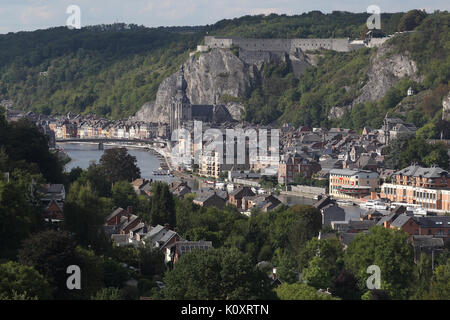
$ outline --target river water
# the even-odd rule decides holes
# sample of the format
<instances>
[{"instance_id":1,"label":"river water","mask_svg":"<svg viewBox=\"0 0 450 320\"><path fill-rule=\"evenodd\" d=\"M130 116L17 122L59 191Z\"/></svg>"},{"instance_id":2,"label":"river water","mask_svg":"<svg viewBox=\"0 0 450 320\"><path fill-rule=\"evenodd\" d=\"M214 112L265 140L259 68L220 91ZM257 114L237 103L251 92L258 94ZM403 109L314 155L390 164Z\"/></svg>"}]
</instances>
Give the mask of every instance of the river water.
<instances>
[{"instance_id":1,"label":"river water","mask_svg":"<svg viewBox=\"0 0 450 320\"><path fill-rule=\"evenodd\" d=\"M98 144L74 143L58 143L72 160L66 166L66 171L68 172L73 168L79 167L86 170L93 160L98 163L104 151L102 150L98 150ZM158 158L150 152L144 149L136 148L127 146L128 153L136 157L137 161L137 165L140 169L142 178L168 182L174 181L178 178L167 176L154 175L152 171L160 169L160 162ZM285 204L290 206L300 204L311 205L316 201L312 199L304 197L287 195L279 195L278 198ZM346 220L359 220L360 214L366 211L357 207L342 207L346 213ZM208 187L208 185L194 181L188 181L188 184L194 192L202 188ZM107 149L117 147L112 145L105 145L104 148Z\"/></svg>"},{"instance_id":2,"label":"river water","mask_svg":"<svg viewBox=\"0 0 450 320\"><path fill-rule=\"evenodd\" d=\"M66 166L66 171L68 172L73 168L79 167L83 169L87 169L92 161L98 162L103 154L104 150L98 150L98 144L74 143L59 143L59 144L67 155L72 159ZM155 176L152 171L160 169L160 160L150 152L144 149L136 148L127 146L128 153L136 157L137 161L137 165L140 169L142 178L169 182L174 180L174 178L169 176ZM105 145L103 149L110 149L118 146L109 145Z\"/></svg>"}]
</instances>

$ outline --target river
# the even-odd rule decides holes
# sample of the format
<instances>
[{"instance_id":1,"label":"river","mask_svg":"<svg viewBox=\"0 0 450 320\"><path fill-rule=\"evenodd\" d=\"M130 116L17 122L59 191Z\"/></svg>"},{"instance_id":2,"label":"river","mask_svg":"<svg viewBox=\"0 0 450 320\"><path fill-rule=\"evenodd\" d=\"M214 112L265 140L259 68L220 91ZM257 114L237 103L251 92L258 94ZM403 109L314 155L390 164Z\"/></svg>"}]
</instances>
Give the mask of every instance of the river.
<instances>
[{"instance_id":1,"label":"river","mask_svg":"<svg viewBox=\"0 0 450 320\"><path fill-rule=\"evenodd\" d=\"M73 168L79 167L83 169L87 169L92 161L94 161L98 163L104 151L102 150L98 150L98 144L76 143L58 143L58 145L62 147L64 151L72 160L67 164L65 169L68 173ZM160 168L160 160L147 150L140 148L134 148L126 145L129 154L136 157L137 161L137 165L140 169L142 178L169 182L175 180L175 178L168 176L153 175L153 171ZM110 149L118 146L109 145L105 145L103 149Z\"/></svg>"}]
</instances>

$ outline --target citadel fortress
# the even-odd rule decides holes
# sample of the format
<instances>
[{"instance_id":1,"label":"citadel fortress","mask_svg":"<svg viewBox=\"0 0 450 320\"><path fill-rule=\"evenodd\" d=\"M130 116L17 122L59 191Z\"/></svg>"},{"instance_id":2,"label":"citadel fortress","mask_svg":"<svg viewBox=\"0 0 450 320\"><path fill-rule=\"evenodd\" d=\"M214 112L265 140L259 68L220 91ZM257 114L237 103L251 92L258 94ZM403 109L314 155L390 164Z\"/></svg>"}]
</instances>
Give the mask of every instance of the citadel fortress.
<instances>
[{"instance_id":1,"label":"citadel fortress","mask_svg":"<svg viewBox=\"0 0 450 320\"><path fill-rule=\"evenodd\" d=\"M207 52L212 49L228 49L237 48L239 51L239 58L247 64L259 64L265 62L276 62L283 61L288 56L291 61L294 73L297 77L301 75L305 69L309 66L308 59L304 53L321 49L331 50L339 52L348 52L366 47L370 48L379 46L397 34L381 38L372 38L370 30L365 40L352 40L349 38L303 38L289 39L269 38L265 39L247 38L232 38L213 36L205 36L204 41L204 45L197 46L197 51L190 54L193 55L197 52Z\"/></svg>"}]
</instances>

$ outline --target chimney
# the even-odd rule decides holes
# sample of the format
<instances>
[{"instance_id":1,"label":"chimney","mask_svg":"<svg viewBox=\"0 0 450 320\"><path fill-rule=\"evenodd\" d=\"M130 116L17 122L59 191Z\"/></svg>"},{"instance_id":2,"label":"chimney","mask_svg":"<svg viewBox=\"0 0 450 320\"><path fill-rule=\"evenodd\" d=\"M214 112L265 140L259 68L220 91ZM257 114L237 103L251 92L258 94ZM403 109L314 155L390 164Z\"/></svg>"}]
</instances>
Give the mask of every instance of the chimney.
<instances>
[{"instance_id":1,"label":"chimney","mask_svg":"<svg viewBox=\"0 0 450 320\"><path fill-rule=\"evenodd\" d=\"M168 232L169 230L169 225L170 224L166 223L165 222L164 227Z\"/></svg>"},{"instance_id":2,"label":"chimney","mask_svg":"<svg viewBox=\"0 0 450 320\"><path fill-rule=\"evenodd\" d=\"M132 206L128 206L127 209L127 215L130 216L131 215L133 210L132 211Z\"/></svg>"}]
</instances>

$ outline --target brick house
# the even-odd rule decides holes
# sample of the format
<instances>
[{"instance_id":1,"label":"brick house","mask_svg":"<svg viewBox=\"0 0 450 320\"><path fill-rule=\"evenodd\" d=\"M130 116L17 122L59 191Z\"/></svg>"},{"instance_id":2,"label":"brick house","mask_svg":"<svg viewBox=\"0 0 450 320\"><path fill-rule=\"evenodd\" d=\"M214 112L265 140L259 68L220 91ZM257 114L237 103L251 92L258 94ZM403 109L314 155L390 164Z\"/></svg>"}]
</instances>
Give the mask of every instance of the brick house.
<instances>
[{"instance_id":1,"label":"brick house","mask_svg":"<svg viewBox=\"0 0 450 320\"><path fill-rule=\"evenodd\" d=\"M278 178L278 182L281 184L293 183L295 181L295 177L299 174L302 174L304 177L311 178L313 174L321 170L321 166L318 162L307 159L296 153L284 156L286 157L280 161L279 165Z\"/></svg>"},{"instance_id":2,"label":"brick house","mask_svg":"<svg viewBox=\"0 0 450 320\"><path fill-rule=\"evenodd\" d=\"M238 208L242 208L242 201L243 197L248 196L255 196L255 194L251 189L250 187L244 187L246 186L239 188L231 193L230 193L228 202L234 205Z\"/></svg>"},{"instance_id":3,"label":"brick house","mask_svg":"<svg viewBox=\"0 0 450 320\"><path fill-rule=\"evenodd\" d=\"M390 226L390 228L406 231L410 236L417 235L427 235L439 238L441 238L446 242L450 237L450 216L433 216L419 217L409 216L402 214L395 219Z\"/></svg>"}]
</instances>

